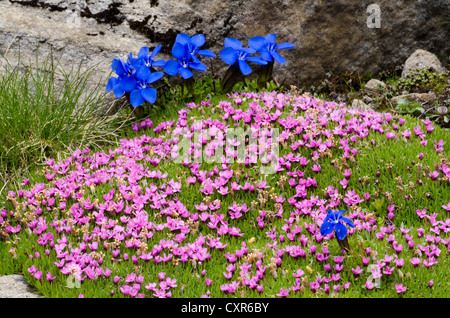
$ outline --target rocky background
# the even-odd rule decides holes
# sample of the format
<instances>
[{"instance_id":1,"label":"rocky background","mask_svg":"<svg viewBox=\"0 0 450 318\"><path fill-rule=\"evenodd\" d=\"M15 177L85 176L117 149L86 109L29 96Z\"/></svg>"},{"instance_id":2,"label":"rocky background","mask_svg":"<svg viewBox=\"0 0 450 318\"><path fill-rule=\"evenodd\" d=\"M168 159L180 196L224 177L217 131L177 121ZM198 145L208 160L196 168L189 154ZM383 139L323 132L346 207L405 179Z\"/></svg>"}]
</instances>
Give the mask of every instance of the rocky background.
<instances>
[{"instance_id":1,"label":"rocky background","mask_svg":"<svg viewBox=\"0 0 450 318\"><path fill-rule=\"evenodd\" d=\"M450 0L421 1L417 0L363 0L359 1L345 0L181 0L0 0L0 51L12 63L16 61L20 49L22 61L34 61L38 44L40 55L46 55L51 51L60 58L63 66L68 67L82 63L83 69L90 69L97 64L95 79L108 76L112 59L118 57L124 58L131 50L135 55L142 46L154 47L162 43L163 50L158 57L166 59L170 57L170 50L176 36L180 31L193 35L202 32L208 40L203 48L219 53L223 46L224 37L233 37L243 41L245 46L249 37L277 33L278 43L289 42L296 44L296 48L282 52L287 61L284 65L276 65L274 72L279 82L301 86L317 82L327 74L338 74L346 72L373 73L403 65L404 61L418 49L424 49L436 55L448 69L450 50L450 24L443 24L450 21ZM204 59L209 75L222 76L227 66L218 57L214 59ZM371 13L366 10L372 2L380 6L381 12L380 28L371 28L366 24Z\"/></svg>"}]
</instances>

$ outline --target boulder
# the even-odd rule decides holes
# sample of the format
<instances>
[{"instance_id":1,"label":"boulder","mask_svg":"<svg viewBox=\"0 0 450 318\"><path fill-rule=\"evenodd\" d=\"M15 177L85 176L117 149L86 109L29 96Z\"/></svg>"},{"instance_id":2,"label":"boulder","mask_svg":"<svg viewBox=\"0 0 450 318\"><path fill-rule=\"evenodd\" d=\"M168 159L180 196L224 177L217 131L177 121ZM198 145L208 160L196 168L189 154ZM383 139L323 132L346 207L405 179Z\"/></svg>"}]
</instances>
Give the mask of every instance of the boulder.
<instances>
[{"instance_id":1,"label":"boulder","mask_svg":"<svg viewBox=\"0 0 450 318\"><path fill-rule=\"evenodd\" d=\"M401 95L391 98L391 103L396 106L401 99L406 99L411 102L415 102L420 104L423 105L433 105L434 103L437 99L437 97L435 93L413 93L409 94Z\"/></svg>"},{"instance_id":2,"label":"boulder","mask_svg":"<svg viewBox=\"0 0 450 318\"><path fill-rule=\"evenodd\" d=\"M378 0L379 14L371 11L373 0L336 0L332 1L314 0L262 0L254 1L190 0L70 0L10 0L0 2L0 53L5 53L8 60L13 64L18 60L20 46L21 61L33 63L38 43L40 55L45 55L51 52L59 59L62 66L68 69L81 63L84 70L91 70L95 65L94 79L104 79L109 75L112 58L126 58L130 51L136 55L142 46L153 48L160 43L163 49L157 58L167 59L171 57L171 48L178 33L183 32L192 35L202 33L206 38L206 43L202 48L211 50L217 54L224 48L224 38L238 38L246 47L248 39L254 36L276 33L277 43L288 42L295 44L296 48L280 51L287 63L274 65L274 77L286 86L291 84L300 86L320 83L327 74L343 74L349 72L364 74L376 74L390 68L401 66L414 49L420 47L438 55L445 62L449 49L450 28L440 24L447 19L449 0L423 1L400 1ZM204 73L193 72L197 78L205 75L222 76L228 67L217 55L216 58L201 58L209 70ZM255 74L258 66L250 62ZM376 20L381 23L371 23Z\"/></svg>"},{"instance_id":3,"label":"boulder","mask_svg":"<svg viewBox=\"0 0 450 318\"><path fill-rule=\"evenodd\" d=\"M367 82L364 88L364 91L367 95L372 96L376 96L380 95L382 91L386 86L387 85L383 82L379 80L375 79L371 79L371 80Z\"/></svg>"},{"instance_id":4,"label":"boulder","mask_svg":"<svg viewBox=\"0 0 450 318\"><path fill-rule=\"evenodd\" d=\"M364 111L372 110L373 109L362 101L358 99L354 99L351 106L352 108L357 109Z\"/></svg>"},{"instance_id":5,"label":"boulder","mask_svg":"<svg viewBox=\"0 0 450 318\"><path fill-rule=\"evenodd\" d=\"M0 277L0 298L38 298L43 297L36 293L35 289L28 284L23 275L13 274L15 275L6 275Z\"/></svg>"},{"instance_id":6,"label":"boulder","mask_svg":"<svg viewBox=\"0 0 450 318\"><path fill-rule=\"evenodd\" d=\"M407 59L404 65L402 73L402 78L406 78L408 74L417 71L421 69L429 69L433 72L440 73L445 73L447 70L442 65L438 58L433 54L427 51L420 49L418 49Z\"/></svg>"}]
</instances>

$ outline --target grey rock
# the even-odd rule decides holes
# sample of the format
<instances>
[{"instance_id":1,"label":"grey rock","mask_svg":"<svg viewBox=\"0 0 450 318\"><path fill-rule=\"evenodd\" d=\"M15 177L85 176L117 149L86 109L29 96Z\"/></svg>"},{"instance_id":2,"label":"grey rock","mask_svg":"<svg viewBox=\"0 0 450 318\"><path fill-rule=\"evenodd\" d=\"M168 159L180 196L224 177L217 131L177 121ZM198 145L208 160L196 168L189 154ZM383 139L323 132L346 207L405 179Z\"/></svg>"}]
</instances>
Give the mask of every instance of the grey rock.
<instances>
[{"instance_id":1,"label":"grey rock","mask_svg":"<svg viewBox=\"0 0 450 318\"><path fill-rule=\"evenodd\" d=\"M364 88L364 92L367 94L371 96L375 96L380 95L382 91L386 86L387 85L383 82L379 80L375 79L371 79L371 80L367 82Z\"/></svg>"},{"instance_id":2,"label":"grey rock","mask_svg":"<svg viewBox=\"0 0 450 318\"><path fill-rule=\"evenodd\" d=\"M364 111L372 110L373 109L362 101L358 99L354 99L351 106L352 108L357 109Z\"/></svg>"},{"instance_id":3,"label":"grey rock","mask_svg":"<svg viewBox=\"0 0 450 318\"><path fill-rule=\"evenodd\" d=\"M0 277L0 298L38 298L43 297L36 293L36 292L25 280L24 276L15 274L16 275L6 275Z\"/></svg>"},{"instance_id":4,"label":"grey rock","mask_svg":"<svg viewBox=\"0 0 450 318\"><path fill-rule=\"evenodd\" d=\"M402 73L402 78L406 78L408 74L421 69L429 69L437 73L444 73L447 71L442 65L438 58L433 54L427 51L421 49L417 49L406 61Z\"/></svg>"},{"instance_id":5,"label":"grey rock","mask_svg":"<svg viewBox=\"0 0 450 318\"><path fill-rule=\"evenodd\" d=\"M363 99L362 101L367 104L369 104L373 102L373 98L370 97L366 95L362 97L364 98Z\"/></svg>"},{"instance_id":6,"label":"grey rock","mask_svg":"<svg viewBox=\"0 0 450 318\"><path fill-rule=\"evenodd\" d=\"M411 102L416 102L420 104L427 104L429 105L434 103L437 99L437 97L435 93L410 93L412 94L401 95L391 98L391 103L396 106L401 99L406 99Z\"/></svg>"},{"instance_id":7,"label":"grey rock","mask_svg":"<svg viewBox=\"0 0 450 318\"><path fill-rule=\"evenodd\" d=\"M0 53L5 53L10 63L16 61L20 47L22 61L34 60L36 44L40 42L39 51L43 56L53 50L55 57L61 58L62 65L69 68L74 64L81 63L86 71L97 65L94 79L99 80L108 76L113 58L125 58L131 50L135 55L143 45L152 48L161 43L162 50L158 58L168 59L176 35L182 31L191 35L203 33L207 39L203 49L209 49L218 54L223 47L224 39L230 37L240 39L246 47L248 38L258 35L277 34L277 43L288 42L296 44L294 49L280 51L287 61L284 65L275 64L274 73L278 81L288 85L306 85L317 83L325 77L327 73L340 74L348 72L371 73L376 74L391 67L401 66L411 53L419 47L436 54L444 62L449 51L450 28L439 24L446 19L450 0L420 1L398 1L382 0L376 1L381 10L381 28L370 28L367 23L370 15L366 10L373 0L354 1L350 0L274 0L223 1L219 0L66 0L11 0L0 2ZM202 58L208 68L208 72L196 75L222 76L228 67L218 56L214 59ZM256 74L258 65L251 64Z\"/></svg>"}]
</instances>

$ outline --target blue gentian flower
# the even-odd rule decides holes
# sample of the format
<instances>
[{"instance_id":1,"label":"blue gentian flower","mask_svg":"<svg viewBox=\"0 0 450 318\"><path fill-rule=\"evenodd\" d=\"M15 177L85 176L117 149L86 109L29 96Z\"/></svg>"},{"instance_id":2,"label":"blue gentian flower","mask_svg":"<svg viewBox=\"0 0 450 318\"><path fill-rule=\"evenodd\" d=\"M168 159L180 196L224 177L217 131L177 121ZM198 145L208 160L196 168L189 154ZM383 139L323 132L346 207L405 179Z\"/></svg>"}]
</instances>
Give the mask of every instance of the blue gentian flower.
<instances>
[{"instance_id":1,"label":"blue gentian flower","mask_svg":"<svg viewBox=\"0 0 450 318\"><path fill-rule=\"evenodd\" d=\"M294 44L286 42L279 44L275 43L276 38L276 34L270 34L265 37L257 36L249 39L249 47L259 52L262 59L269 62L275 61L281 64L285 64L285 59L278 53L277 49L290 49L296 46Z\"/></svg>"},{"instance_id":2,"label":"blue gentian flower","mask_svg":"<svg viewBox=\"0 0 450 318\"><path fill-rule=\"evenodd\" d=\"M134 66L132 66L129 60L126 62L121 59L113 59L111 67L118 76L119 77L111 77L108 81L106 88L106 92L113 90L115 97L118 98L122 97L125 93L120 84L123 79L135 73L136 70Z\"/></svg>"},{"instance_id":3,"label":"blue gentian flower","mask_svg":"<svg viewBox=\"0 0 450 318\"><path fill-rule=\"evenodd\" d=\"M130 93L130 101L132 106L135 107L139 106L146 101L150 103L154 103L156 101L157 93L156 89L147 85L152 83L158 80L163 76L163 72L151 72L149 68L144 65L140 66L142 67L137 68L136 73L122 79L119 84L121 89L125 92Z\"/></svg>"},{"instance_id":4,"label":"blue gentian flower","mask_svg":"<svg viewBox=\"0 0 450 318\"><path fill-rule=\"evenodd\" d=\"M345 210L335 211L329 210L327 216L326 216L320 229L320 234L323 236L329 235L335 231L337 236L338 240L343 240L347 235L348 230L345 225L340 222L343 221L351 227L355 227L351 220L341 215L346 212Z\"/></svg>"},{"instance_id":5,"label":"blue gentian flower","mask_svg":"<svg viewBox=\"0 0 450 318\"><path fill-rule=\"evenodd\" d=\"M256 56L250 56L250 54L256 53L256 50L251 48L243 48L242 44L239 40L232 38L226 38L224 41L225 47L219 54L223 61L228 64L231 65L238 63L240 71L245 75L251 74L252 70L248 64L247 65L247 60L257 64L264 65L268 63L261 58Z\"/></svg>"},{"instance_id":6,"label":"blue gentian flower","mask_svg":"<svg viewBox=\"0 0 450 318\"><path fill-rule=\"evenodd\" d=\"M149 47L142 47L139 52L137 58L134 58L132 52L130 52L127 61L120 59L113 59L111 67L118 76L119 77L111 77L108 81L106 88L106 92L113 90L115 97L118 98L122 97L127 92L131 92L130 97L132 106L136 107L147 101L153 104L156 99L156 90L147 86L147 85L158 80L163 76L163 72L152 72L153 67L163 67L167 62L163 60L159 60L155 61L154 58L159 52L162 45L158 45L150 55Z\"/></svg>"},{"instance_id":7,"label":"blue gentian flower","mask_svg":"<svg viewBox=\"0 0 450 318\"><path fill-rule=\"evenodd\" d=\"M176 41L172 49L172 54L175 59L169 59L164 67L164 71L168 74L174 76L180 74L185 80L193 76L193 72L188 68L191 68L200 71L206 71L206 66L199 62L191 62L192 56L189 46Z\"/></svg>"},{"instance_id":8,"label":"blue gentian flower","mask_svg":"<svg viewBox=\"0 0 450 318\"><path fill-rule=\"evenodd\" d=\"M142 47L139 52L137 58L133 58L130 52L131 63L133 64L138 61L144 61L145 65L148 67L162 67L166 64L166 60L159 60L155 61L154 59L156 55L160 52L161 48L161 45L157 45L150 55L150 51L148 47Z\"/></svg>"},{"instance_id":9,"label":"blue gentian flower","mask_svg":"<svg viewBox=\"0 0 450 318\"><path fill-rule=\"evenodd\" d=\"M198 54L202 56L209 57L215 57L215 55L212 51L208 50L200 50L199 48L204 45L205 41L205 36L202 34L198 34L193 36L192 38L188 35L184 33L181 33L177 35L175 42L183 45L187 45L190 53L191 58L194 63L201 63L199 59L195 56Z\"/></svg>"}]
</instances>

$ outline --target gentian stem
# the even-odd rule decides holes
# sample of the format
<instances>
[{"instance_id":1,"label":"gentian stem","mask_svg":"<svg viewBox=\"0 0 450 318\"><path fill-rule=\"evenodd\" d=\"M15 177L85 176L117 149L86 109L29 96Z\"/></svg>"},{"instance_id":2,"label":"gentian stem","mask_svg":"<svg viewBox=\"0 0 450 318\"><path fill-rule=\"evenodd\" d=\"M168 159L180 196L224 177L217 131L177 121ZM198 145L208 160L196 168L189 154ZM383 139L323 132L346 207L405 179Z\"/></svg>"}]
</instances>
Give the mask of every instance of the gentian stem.
<instances>
[{"instance_id":1,"label":"gentian stem","mask_svg":"<svg viewBox=\"0 0 450 318\"><path fill-rule=\"evenodd\" d=\"M189 77L191 78L186 79L184 84L189 94L190 92L194 101L195 100L195 96L194 87L195 81L193 77Z\"/></svg>"},{"instance_id":2,"label":"gentian stem","mask_svg":"<svg viewBox=\"0 0 450 318\"><path fill-rule=\"evenodd\" d=\"M240 70L238 62L236 62L236 63L229 67L226 72L223 78L222 83L222 93L226 93L230 91L234 86L238 82L243 80L243 75L241 71Z\"/></svg>"},{"instance_id":3,"label":"gentian stem","mask_svg":"<svg viewBox=\"0 0 450 318\"><path fill-rule=\"evenodd\" d=\"M274 61L271 61L261 67L258 80L259 88L261 89L266 87L266 83L270 81L272 78L273 69Z\"/></svg>"}]
</instances>

